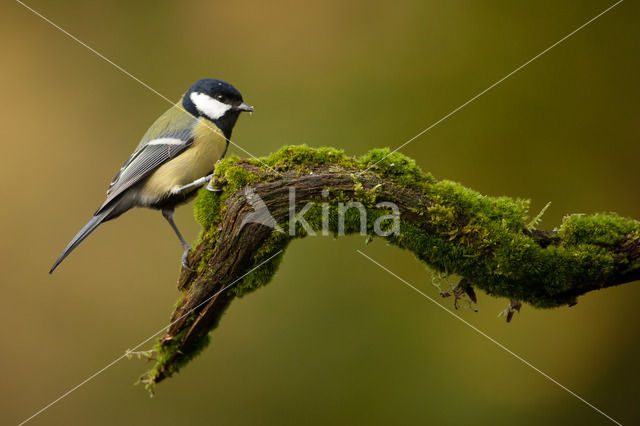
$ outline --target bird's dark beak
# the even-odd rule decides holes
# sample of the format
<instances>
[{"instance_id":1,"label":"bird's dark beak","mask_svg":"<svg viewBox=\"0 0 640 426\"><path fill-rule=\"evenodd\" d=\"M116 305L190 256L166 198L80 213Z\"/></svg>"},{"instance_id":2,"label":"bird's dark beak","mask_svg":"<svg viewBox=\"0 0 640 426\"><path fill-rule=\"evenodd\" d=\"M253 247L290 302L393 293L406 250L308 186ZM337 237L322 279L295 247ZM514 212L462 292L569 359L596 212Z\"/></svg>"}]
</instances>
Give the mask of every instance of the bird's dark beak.
<instances>
[{"instance_id":1,"label":"bird's dark beak","mask_svg":"<svg viewBox=\"0 0 640 426\"><path fill-rule=\"evenodd\" d=\"M254 108L251 106L243 102L240 105L236 106L236 109L240 111L250 112L254 112Z\"/></svg>"}]
</instances>

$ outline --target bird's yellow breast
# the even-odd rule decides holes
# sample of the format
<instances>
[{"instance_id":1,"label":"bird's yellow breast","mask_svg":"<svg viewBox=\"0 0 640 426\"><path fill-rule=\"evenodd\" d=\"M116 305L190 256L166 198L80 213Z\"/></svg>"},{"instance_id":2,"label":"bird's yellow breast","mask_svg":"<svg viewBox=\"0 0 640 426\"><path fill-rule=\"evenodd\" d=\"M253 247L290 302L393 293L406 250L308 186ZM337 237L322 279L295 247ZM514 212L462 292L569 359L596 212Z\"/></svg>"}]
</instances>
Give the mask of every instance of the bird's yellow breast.
<instances>
[{"instance_id":1,"label":"bird's yellow breast","mask_svg":"<svg viewBox=\"0 0 640 426\"><path fill-rule=\"evenodd\" d=\"M221 158L225 151L227 142L221 131L212 122L200 117L192 130L194 141L191 146L174 158L162 165L149 176L142 185L142 198L155 198L170 193L172 189L185 185L210 173L214 168L215 163Z\"/></svg>"}]
</instances>

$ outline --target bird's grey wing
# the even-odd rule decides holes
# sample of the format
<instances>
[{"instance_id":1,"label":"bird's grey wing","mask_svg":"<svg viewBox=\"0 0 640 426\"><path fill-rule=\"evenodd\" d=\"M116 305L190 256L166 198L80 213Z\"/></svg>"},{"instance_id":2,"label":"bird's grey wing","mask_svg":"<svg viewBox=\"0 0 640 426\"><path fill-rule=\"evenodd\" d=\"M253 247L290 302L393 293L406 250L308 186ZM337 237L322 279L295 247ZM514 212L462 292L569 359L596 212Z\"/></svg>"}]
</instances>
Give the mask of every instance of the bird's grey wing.
<instances>
[{"instance_id":1,"label":"bird's grey wing","mask_svg":"<svg viewBox=\"0 0 640 426\"><path fill-rule=\"evenodd\" d=\"M191 129L186 129L181 131L169 133L148 141L129 158L117 174L107 190L107 198L103 204L96 213L97 214L113 200L125 191L146 177L160 166L170 160L176 157L193 143L193 139L191 135Z\"/></svg>"}]
</instances>

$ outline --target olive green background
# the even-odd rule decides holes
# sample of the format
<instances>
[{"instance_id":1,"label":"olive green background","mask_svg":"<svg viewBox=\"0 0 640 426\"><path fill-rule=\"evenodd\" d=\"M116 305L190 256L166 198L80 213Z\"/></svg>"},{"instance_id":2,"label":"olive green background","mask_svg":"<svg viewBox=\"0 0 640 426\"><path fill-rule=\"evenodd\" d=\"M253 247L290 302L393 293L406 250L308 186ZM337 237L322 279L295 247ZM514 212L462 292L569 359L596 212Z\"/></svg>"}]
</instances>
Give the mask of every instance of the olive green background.
<instances>
[{"instance_id":1,"label":"olive green background","mask_svg":"<svg viewBox=\"0 0 640 426\"><path fill-rule=\"evenodd\" d=\"M119 362L33 420L32 424L386 425L459 424L523 425L610 424L604 417L356 253L359 248L451 310L452 300L439 298L428 271L409 254L376 241L367 247L362 237L341 238L310 237L292 244L270 285L232 304L206 351L178 375L160 385L153 400L132 382L151 365L137 360ZM265 155L285 144L331 145L357 156L376 146L395 148L611 5L613 1L524 1L264 2L256 1L52 2L33 0L27 3L173 101L199 77L222 78L236 85L257 112L241 117L231 139L254 155ZM102 227L62 264L53 276L46 275L52 261L102 202L106 186L151 123L169 104L17 3L5 2L0 13L2 146L1 277L3 301L0 311L0 424L20 422L165 325L178 294L175 286L181 250L175 237L158 212L137 209ZM627 0L401 150L434 176L458 181L485 194L531 198L533 215L549 201L553 202L540 227L553 229L565 214L611 211L640 219L639 160L640 60L639 3ZM495 316L509 301L479 294L478 314L464 308L456 313L625 425L640 422L638 399L640 288L630 284L582 296L576 307L546 310L525 307L510 325ZM178 210L177 221L190 241L199 233L189 205Z\"/></svg>"}]
</instances>

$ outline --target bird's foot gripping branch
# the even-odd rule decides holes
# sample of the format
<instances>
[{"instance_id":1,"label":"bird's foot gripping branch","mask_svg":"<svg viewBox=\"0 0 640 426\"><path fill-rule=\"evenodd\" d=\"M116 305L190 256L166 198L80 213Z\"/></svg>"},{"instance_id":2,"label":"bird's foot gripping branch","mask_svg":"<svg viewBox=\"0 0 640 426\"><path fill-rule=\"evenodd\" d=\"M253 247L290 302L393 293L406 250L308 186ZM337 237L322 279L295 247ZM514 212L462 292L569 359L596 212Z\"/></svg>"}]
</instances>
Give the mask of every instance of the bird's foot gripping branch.
<instances>
[{"instance_id":1,"label":"bird's foot gripping branch","mask_svg":"<svg viewBox=\"0 0 640 426\"><path fill-rule=\"evenodd\" d=\"M276 271L286 246L292 239L309 235L363 233L369 238L383 238L393 245L412 251L418 259L438 272L462 277L458 290L475 295L473 287L496 297L504 297L538 307L550 307L575 304L577 296L593 290L640 279L640 222L612 214L570 215L553 231L537 230L528 212L529 201L504 197L488 197L450 181L436 179L416 166L414 161L401 154L378 148L359 158L348 157L337 149L291 146L258 161L230 157L216 166L213 184L219 191L201 190L195 204L195 215L203 231L188 260L194 271L182 270L178 284L182 294L173 313L171 326L155 347L155 366L141 380L151 386L176 372L205 347L211 330L216 327L224 311L235 297L242 296L268 283Z\"/></svg>"}]
</instances>

